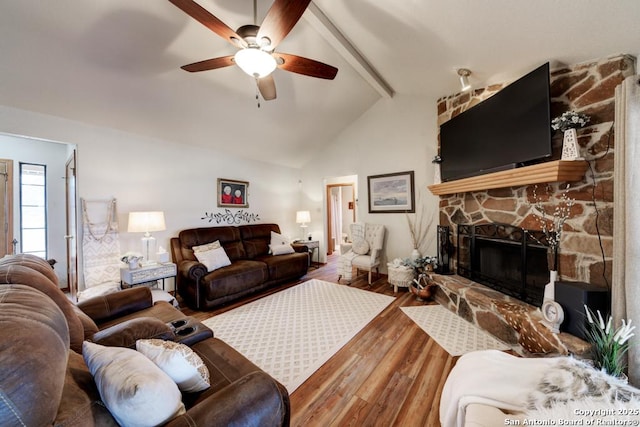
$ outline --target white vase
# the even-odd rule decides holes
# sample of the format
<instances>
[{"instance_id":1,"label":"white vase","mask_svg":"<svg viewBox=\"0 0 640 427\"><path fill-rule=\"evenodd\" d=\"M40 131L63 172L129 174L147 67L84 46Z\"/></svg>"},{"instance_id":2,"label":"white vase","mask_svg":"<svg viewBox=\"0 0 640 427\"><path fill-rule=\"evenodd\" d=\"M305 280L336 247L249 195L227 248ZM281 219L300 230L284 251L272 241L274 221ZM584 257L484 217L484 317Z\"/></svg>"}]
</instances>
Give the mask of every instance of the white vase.
<instances>
[{"instance_id":1,"label":"white vase","mask_svg":"<svg viewBox=\"0 0 640 427\"><path fill-rule=\"evenodd\" d=\"M579 149L577 141L577 133L576 129L568 129L564 131L563 145L562 154L561 160L576 160L580 158L579 153Z\"/></svg>"},{"instance_id":2,"label":"white vase","mask_svg":"<svg viewBox=\"0 0 640 427\"><path fill-rule=\"evenodd\" d=\"M417 259L421 257L421 255L417 248L414 248L411 254L410 258L415 261Z\"/></svg>"},{"instance_id":3,"label":"white vase","mask_svg":"<svg viewBox=\"0 0 640 427\"><path fill-rule=\"evenodd\" d=\"M440 184L441 182L441 170L440 165L439 163L435 163L434 166L434 184Z\"/></svg>"},{"instance_id":4,"label":"white vase","mask_svg":"<svg viewBox=\"0 0 640 427\"><path fill-rule=\"evenodd\" d=\"M550 281L545 286L543 300L555 300L555 282L557 279L557 271L553 271L548 272L550 273Z\"/></svg>"}]
</instances>

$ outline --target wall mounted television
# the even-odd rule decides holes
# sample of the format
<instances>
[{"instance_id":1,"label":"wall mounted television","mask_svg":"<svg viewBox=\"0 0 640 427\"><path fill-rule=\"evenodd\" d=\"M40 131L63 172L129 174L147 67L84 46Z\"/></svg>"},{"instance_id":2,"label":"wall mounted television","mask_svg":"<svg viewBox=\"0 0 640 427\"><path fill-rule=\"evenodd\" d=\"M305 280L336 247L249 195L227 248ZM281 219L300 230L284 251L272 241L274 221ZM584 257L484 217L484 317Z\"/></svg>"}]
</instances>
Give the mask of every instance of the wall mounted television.
<instances>
[{"instance_id":1,"label":"wall mounted television","mask_svg":"<svg viewBox=\"0 0 640 427\"><path fill-rule=\"evenodd\" d=\"M549 62L510 84L489 98L442 124L440 130L441 177L444 182L523 166L552 155L551 135Z\"/></svg>"}]
</instances>

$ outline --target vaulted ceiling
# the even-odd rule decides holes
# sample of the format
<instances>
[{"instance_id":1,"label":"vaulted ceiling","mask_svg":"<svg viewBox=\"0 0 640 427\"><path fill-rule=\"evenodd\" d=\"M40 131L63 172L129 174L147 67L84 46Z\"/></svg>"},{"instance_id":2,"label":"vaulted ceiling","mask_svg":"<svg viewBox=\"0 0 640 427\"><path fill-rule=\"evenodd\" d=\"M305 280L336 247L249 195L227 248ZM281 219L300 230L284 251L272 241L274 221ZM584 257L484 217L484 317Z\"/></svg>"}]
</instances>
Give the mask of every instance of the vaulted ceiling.
<instances>
[{"instance_id":1,"label":"vaulted ceiling","mask_svg":"<svg viewBox=\"0 0 640 427\"><path fill-rule=\"evenodd\" d=\"M43 2L38 0L5 1L0 2L0 104L182 143L213 147L243 156L295 167L305 164L327 143L380 99L390 94L419 96L434 107L437 98L460 90L455 69L463 66L472 70L471 83L477 86L514 79L547 61L556 66L623 53L640 54L640 0L397 0L315 0L277 50L315 59L338 67L336 80L328 81L276 70L277 100L257 103L255 81L235 67L191 74L180 69L181 65L236 52L233 46L165 0L60 0ZM197 0L204 7L233 29L253 22L253 0ZM273 1L258 0L258 23L262 20Z\"/></svg>"}]
</instances>

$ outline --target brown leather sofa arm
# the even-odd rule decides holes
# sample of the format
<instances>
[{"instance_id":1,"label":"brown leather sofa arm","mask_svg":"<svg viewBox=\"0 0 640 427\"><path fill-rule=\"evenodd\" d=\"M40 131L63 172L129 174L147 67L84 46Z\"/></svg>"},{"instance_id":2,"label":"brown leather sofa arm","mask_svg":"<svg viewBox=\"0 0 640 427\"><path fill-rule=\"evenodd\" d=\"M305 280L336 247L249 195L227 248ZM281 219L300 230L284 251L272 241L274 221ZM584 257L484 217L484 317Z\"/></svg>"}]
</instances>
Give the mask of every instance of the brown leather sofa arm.
<instances>
[{"instance_id":1,"label":"brown leather sofa arm","mask_svg":"<svg viewBox=\"0 0 640 427\"><path fill-rule=\"evenodd\" d=\"M78 307L98 324L108 321L115 318L139 311L152 306L152 297L151 290L145 286L140 286L92 298L79 303Z\"/></svg>"},{"instance_id":2,"label":"brown leather sofa arm","mask_svg":"<svg viewBox=\"0 0 640 427\"><path fill-rule=\"evenodd\" d=\"M136 340L141 339L150 339L175 340L175 335L171 327L159 319L151 317L141 317L139 318L131 319L104 329L94 334L91 338L92 342L106 346L111 346L135 348Z\"/></svg>"},{"instance_id":3,"label":"brown leather sofa arm","mask_svg":"<svg viewBox=\"0 0 640 427\"><path fill-rule=\"evenodd\" d=\"M165 425L169 427L220 426L228 426L233 425L262 427L289 426L290 412L288 393L283 395L276 381L264 372L258 371L246 375L218 392L208 396L188 410L186 414L176 417Z\"/></svg>"},{"instance_id":4,"label":"brown leather sofa arm","mask_svg":"<svg viewBox=\"0 0 640 427\"><path fill-rule=\"evenodd\" d=\"M193 260L187 260L181 261L178 265L178 274L187 279L197 281L202 277L207 274L207 269L205 265Z\"/></svg>"}]
</instances>

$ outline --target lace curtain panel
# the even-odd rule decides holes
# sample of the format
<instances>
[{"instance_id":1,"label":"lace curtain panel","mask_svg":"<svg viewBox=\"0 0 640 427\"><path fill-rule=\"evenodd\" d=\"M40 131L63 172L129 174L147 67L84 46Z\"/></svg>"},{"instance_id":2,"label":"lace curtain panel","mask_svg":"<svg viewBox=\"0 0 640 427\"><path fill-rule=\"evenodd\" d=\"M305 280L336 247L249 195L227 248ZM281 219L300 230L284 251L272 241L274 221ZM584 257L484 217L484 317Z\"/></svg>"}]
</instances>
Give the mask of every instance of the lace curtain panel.
<instances>
[{"instance_id":1,"label":"lace curtain panel","mask_svg":"<svg viewBox=\"0 0 640 427\"><path fill-rule=\"evenodd\" d=\"M120 248L116 206L116 199L94 201L82 199L83 237L83 243L84 283L86 288L106 283L113 282L119 283L120 277Z\"/></svg>"}]
</instances>

